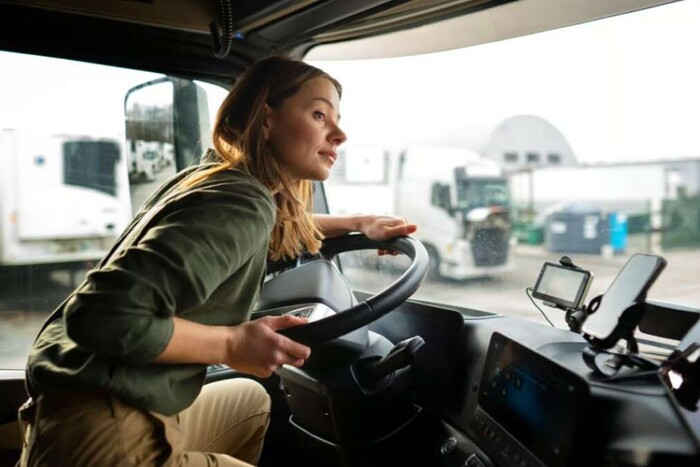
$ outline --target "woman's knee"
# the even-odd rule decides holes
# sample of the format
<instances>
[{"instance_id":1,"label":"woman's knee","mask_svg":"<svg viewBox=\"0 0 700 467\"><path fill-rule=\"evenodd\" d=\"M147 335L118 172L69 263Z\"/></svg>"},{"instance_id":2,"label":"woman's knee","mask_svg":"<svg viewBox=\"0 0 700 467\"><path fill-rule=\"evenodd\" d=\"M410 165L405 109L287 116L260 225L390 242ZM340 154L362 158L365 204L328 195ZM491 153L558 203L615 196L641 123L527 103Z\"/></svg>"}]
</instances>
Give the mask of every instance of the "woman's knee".
<instances>
[{"instance_id":1,"label":"woman's knee","mask_svg":"<svg viewBox=\"0 0 700 467\"><path fill-rule=\"evenodd\" d=\"M259 383L251 379L245 378L235 378L205 385L205 391L214 393L214 398L220 400L225 409L236 412L245 417L244 413L251 415L258 413L263 414L269 414L271 406L271 402L270 397L264 387Z\"/></svg>"}]
</instances>

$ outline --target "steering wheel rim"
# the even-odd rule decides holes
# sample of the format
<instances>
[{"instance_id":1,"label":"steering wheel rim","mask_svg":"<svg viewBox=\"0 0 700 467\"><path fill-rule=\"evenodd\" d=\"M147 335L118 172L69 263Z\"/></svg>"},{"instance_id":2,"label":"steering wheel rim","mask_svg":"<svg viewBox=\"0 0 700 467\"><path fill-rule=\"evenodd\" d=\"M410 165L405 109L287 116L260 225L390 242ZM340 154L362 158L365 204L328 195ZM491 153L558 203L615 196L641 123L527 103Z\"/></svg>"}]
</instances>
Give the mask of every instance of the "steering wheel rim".
<instances>
[{"instance_id":1,"label":"steering wheel rim","mask_svg":"<svg viewBox=\"0 0 700 467\"><path fill-rule=\"evenodd\" d=\"M413 261L400 277L387 287L358 304L330 316L302 325L276 331L291 339L309 346L323 343L347 334L376 320L388 313L407 299L419 288L428 273L429 265L429 257L427 251L420 241L410 237L398 237L382 241L371 239L362 234L352 234L325 240L321 252L322 257L331 259L340 253L352 251L372 249L383 249L395 251L409 256Z\"/></svg>"}]
</instances>

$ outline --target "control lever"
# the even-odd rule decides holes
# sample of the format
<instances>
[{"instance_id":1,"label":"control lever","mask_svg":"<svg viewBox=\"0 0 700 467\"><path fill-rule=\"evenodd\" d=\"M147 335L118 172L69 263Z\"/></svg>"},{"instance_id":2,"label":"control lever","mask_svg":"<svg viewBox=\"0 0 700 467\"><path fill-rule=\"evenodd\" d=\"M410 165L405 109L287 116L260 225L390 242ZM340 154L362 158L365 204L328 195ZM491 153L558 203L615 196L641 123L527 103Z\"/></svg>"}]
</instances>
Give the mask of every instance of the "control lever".
<instances>
[{"instance_id":1,"label":"control lever","mask_svg":"<svg viewBox=\"0 0 700 467\"><path fill-rule=\"evenodd\" d=\"M380 359L378 357L362 360L353 365L352 370L356 380L364 392L377 392L390 384L395 373L411 364L419 350L424 346L425 342L419 335L397 343L386 356Z\"/></svg>"}]
</instances>

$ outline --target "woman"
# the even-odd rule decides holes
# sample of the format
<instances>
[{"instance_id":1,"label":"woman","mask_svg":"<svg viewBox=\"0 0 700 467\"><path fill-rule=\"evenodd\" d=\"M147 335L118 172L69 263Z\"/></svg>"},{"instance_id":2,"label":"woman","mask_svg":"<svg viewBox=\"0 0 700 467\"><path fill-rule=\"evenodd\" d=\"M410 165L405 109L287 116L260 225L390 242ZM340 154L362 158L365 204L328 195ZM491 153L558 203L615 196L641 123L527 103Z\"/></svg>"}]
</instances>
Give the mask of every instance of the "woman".
<instances>
[{"instance_id":1,"label":"woman","mask_svg":"<svg viewBox=\"0 0 700 467\"><path fill-rule=\"evenodd\" d=\"M28 361L27 383L32 399L19 411L26 433L21 465L248 465L257 462L268 421L270 400L260 384L241 378L203 386L207 364L222 363L244 373L266 378L280 365L302 366L311 349L274 331L306 322L291 315L248 321L263 278L267 259L293 258L304 250L317 253L322 238L358 231L378 240L411 233L417 228L400 218L369 216L312 216L310 209L313 180L326 180L346 137L338 125L341 87L331 76L305 63L274 56L256 63L241 76L219 109L213 133L214 148L202 164L187 170L164 184L147 202L110 253L48 320L35 342Z\"/></svg>"}]
</instances>

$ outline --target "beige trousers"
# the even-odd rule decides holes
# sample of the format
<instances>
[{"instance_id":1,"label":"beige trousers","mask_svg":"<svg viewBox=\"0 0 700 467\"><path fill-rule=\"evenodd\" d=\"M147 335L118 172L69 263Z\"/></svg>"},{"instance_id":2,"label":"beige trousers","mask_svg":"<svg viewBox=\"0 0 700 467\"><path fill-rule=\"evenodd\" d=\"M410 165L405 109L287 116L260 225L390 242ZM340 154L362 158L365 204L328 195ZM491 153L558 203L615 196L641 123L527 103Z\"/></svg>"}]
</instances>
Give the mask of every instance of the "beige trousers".
<instances>
[{"instance_id":1,"label":"beige trousers","mask_svg":"<svg viewBox=\"0 0 700 467\"><path fill-rule=\"evenodd\" d=\"M263 387L257 382L242 377L206 385L194 403L180 414L168 417L156 413L140 411L109 395L98 396L46 415L41 414L41 397L37 405L36 419L24 429L25 443L20 462L20 466L193 466L248 466L257 462L261 452L264 436L269 422L270 400Z\"/></svg>"}]
</instances>

